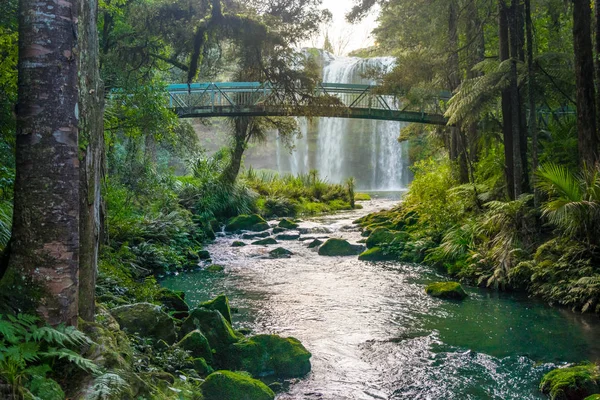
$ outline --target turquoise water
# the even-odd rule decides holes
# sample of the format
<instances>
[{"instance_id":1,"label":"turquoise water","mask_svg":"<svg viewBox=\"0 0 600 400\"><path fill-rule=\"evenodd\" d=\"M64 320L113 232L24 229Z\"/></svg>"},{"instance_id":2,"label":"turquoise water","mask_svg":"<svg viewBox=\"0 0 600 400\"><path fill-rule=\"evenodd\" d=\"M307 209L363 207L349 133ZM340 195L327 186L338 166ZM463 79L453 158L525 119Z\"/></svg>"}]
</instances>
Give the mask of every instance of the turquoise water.
<instances>
[{"instance_id":1,"label":"turquoise water","mask_svg":"<svg viewBox=\"0 0 600 400\"><path fill-rule=\"evenodd\" d=\"M542 375L556 365L585 360L600 361L600 321L597 316L576 314L549 306L521 295L501 293L468 287L469 298L463 302L449 302L427 297L423 289L428 282L445 279L428 267L393 263L369 263L358 261L356 257L322 257L305 246L309 242L295 241L267 247L261 246L229 247L238 237L220 237L210 248L215 263L225 265L225 272L216 274L203 271L167 277L162 283L167 287L186 291L188 301L193 305L225 292L235 308L234 325L251 329L255 333L275 333L299 338L313 354L313 371L304 379L293 382L277 400L414 399L542 399L536 387ZM303 236L344 237L355 243L361 235L350 222L362 214L393 205L388 199L366 202L364 210L308 220L301 224ZM282 246L296 253L291 259L271 260L264 256L276 246Z\"/></svg>"}]
</instances>

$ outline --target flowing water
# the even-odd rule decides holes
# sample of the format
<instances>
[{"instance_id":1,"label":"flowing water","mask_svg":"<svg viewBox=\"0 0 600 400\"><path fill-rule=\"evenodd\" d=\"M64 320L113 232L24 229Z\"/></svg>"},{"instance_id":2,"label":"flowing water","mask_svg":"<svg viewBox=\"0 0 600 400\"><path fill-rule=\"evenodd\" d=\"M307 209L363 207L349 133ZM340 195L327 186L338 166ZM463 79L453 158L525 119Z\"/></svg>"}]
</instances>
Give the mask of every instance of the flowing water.
<instances>
[{"instance_id":1,"label":"flowing water","mask_svg":"<svg viewBox=\"0 0 600 400\"><path fill-rule=\"evenodd\" d=\"M406 124L392 121L358 120L339 118L318 118L311 122L299 117L300 130L303 135L294 142L294 152L288 153L280 143L277 148L277 167L280 172L290 172L295 175L317 169L322 177L333 183L343 183L347 177L355 177L357 181L357 188L372 190L396 190L406 187L412 177L407 162L408 158L406 144L398 142L400 130ZM380 57L367 59L348 57L323 56L324 60L323 75L323 82L332 83L375 84L373 80L367 77L371 71L387 71L392 67L395 59L391 57Z\"/></svg>"},{"instance_id":2,"label":"flowing water","mask_svg":"<svg viewBox=\"0 0 600 400\"><path fill-rule=\"evenodd\" d=\"M597 316L574 314L519 295L504 294L468 287L469 298L462 302L443 301L425 296L424 287L428 282L446 279L428 267L395 263L371 263L358 261L356 257L322 257L307 248L307 241L291 241L268 247L251 245L240 248L229 247L239 236L221 236L209 249L215 263L225 265L225 273L198 272L167 277L162 284L173 289L184 290L191 306L225 292L238 313L234 314L234 326L249 328L255 333L275 333L300 339L313 355L311 374L291 384L277 400L417 399L542 399L536 388L543 374L558 364L585 360L600 361L600 321ZM360 215L391 206L393 201L378 199L364 204L363 210L310 219L301 223L303 237L342 237L354 242L360 241L360 233L351 222ZM268 252L279 245L295 252L291 259L272 260L265 257Z\"/></svg>"}]
</instances>

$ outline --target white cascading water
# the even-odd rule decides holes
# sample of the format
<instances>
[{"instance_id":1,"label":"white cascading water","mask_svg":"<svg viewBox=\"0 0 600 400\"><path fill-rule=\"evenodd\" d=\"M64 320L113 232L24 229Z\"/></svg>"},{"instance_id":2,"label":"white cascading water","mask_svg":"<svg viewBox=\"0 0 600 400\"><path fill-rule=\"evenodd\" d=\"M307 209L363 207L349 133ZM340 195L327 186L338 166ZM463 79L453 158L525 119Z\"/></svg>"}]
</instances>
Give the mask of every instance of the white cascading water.
<instances>
[{"instance_id":1,"label":"white cascading water","mask_svg":"<svg viewBox=\"0 0 600 400\"><path fill-rule=\"evenodd\" d=\"M292 154L285 150L278 148L278 167L280 172L305 173L312 169L317 169L322 177L333 183L343 183L348 177L353 176L357 179L357 187L364 190L398 190L406 187L410 179L405 145L397 141L403 123L391 121L361 120L338 118L319 118L315 128L311 129L311 124L304 118L299 119L302 136L295 141ZM323 71L323 82L334 83L374 84L362 76L371 69L390 70L395 58L387 57L365 59L348 57L325 57L327 62Z\"/></svg>"}]
</instances>

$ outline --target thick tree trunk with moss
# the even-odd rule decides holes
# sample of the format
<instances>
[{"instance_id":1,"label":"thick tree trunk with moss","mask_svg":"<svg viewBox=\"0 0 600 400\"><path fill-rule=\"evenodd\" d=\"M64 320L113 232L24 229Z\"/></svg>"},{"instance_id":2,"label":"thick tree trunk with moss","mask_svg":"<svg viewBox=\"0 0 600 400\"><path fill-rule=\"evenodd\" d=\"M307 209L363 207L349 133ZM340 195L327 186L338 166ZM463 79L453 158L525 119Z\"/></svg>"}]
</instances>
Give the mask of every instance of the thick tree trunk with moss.
<instances>
[{"instance_id":1,"label":"thick tree trunk with moss","mask_svg":"<svg viewBox=\"0 0 600 400\"><path fill-rule=\"evenodd\" d=\"M573 0L573 31L575 62L576 87L577 115L578 144L580 163L590 166L595 164L598 160L598 142L596 120L594 74L594 70L591 33L591 8L589 0Z\"/></svg>"},{"instance_id":2,"label":"thick tree trunk with moss","mask_svg":"<svg viewBox=\"0 0 600 400\"><path fill-rule=\"evenodd\" d=\"M234 127L233 138L233 142L231 150L231 156L230 163L223 172L222 176L222 180L227 183L233 184L237 178L241 167L243 155L246 149L251 132L251 119L247 117L235 117L233 123Z\"/></svg>"},{"instance_id":3,"label":"thick tree trunk with moss","mask_svg":"<svg viewBox=\"0 0 600 400\"><path fill-rule=\"evenodd\" d=\"M520 45L521 35L519 27L519 13L520 9L518 0L512 0L511 6L509 12L509 31L510 53L511 61L509 77L510 84L509 85L511 109L510 107L513 144L513 160L514 182L514 197L517 198L523 193L524 179L521 147L522 143L521 121L522 117L521 108L521 101L518 82L517 60L519 60L521 55L522 46Z\"/></svg>"},{"instance_id":4,"label":"thick tree trunk with moss","mask_svg":"<svg viewBox=\"0 0 600 400\"><path fill-rule=\"evenodd\" d=\"M79 314L85 321L93 321L95 312L95 290L98 265L101 219L101 183L105 169L103 126L104 87L99 74L99 49L97 27L97 0L79 1L79 28L78 32L79 48L79 102L80 118L79 133L81 153L80 176L80 257Z\"/></svg>"},{"instance_id":5,"label":"thick tree trunk with moss","mask_svg":"<svg viewBox=\"0 0 600 400\"><path fill-rule=\"evenodd\" d=\"M17 118L15 200L11 258L8 266L14 277L13 286L22 293L36 290L40 297L38 311L45 320L54 326L60 323L76 325L78 312L79 214L78 100L77 83L77 2L73 0L21 0L19 15L19 78Z\"/></svg>"}]
</instances>

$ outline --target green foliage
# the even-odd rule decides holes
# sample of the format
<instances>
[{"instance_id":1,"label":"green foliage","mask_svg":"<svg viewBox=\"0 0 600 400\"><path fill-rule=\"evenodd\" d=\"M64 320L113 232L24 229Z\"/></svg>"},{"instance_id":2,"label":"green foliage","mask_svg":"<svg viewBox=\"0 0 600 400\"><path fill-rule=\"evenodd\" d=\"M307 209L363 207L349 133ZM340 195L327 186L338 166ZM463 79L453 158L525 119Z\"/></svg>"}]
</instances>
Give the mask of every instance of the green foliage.
<instances>
[{"instance_id":1,"label":"green foliage","mask_svg":"<svg viewBox=\"0 0 600 400\"><path fill-rule=\"evenodd\" d=\"M593 364L585 364L555 369L546 374L542 379L540 386L540 390L554 400L583 398L600 391L600 372L599 367Z\"/></svg>"},{"instance_id":2,"label":"green foliage","mask_svg":"<svg viewBox=\"0 0 600 400\"><path fill-rule=\"evenodd\" d=\"M54 372L52 367L59 364L63 360L71 365L89 373L96 374L100 372L97 366L72 349L92 343L88 337L79 331L72 327L59 326L55 328L40 325L37 317L24 314L14 315L0 315L0 379L10 385L15 395L34 400L41 399L53 400L65 398L59 384L47 375Z\"/></svg>"}]
</instances>

